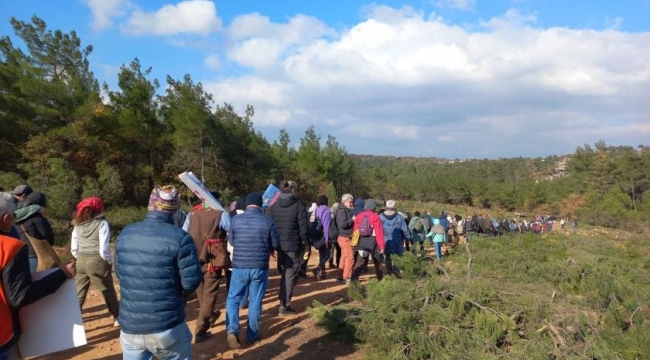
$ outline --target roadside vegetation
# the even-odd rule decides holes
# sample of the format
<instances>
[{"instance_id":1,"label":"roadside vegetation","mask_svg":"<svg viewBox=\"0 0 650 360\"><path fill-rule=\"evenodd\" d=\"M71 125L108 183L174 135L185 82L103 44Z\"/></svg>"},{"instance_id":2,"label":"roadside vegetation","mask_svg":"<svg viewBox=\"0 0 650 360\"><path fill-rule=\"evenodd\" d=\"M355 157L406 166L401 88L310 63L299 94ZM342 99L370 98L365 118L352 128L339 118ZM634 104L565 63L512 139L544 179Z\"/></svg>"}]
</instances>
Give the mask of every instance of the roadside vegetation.
<instances>
[{"instance_id":1,"label":"roadside vegetation","mask_svg":"<svg viewBox=\"0 0 650 360\"><path fill-rule=\"evenodd\" d=\"M320 325L342 341L359 343L369 358L402 359L647 359L650 355L650 250L644 237L619 235L623 240L614 240L612 234L570 235L551 233L542 237L532 234L510 235L494 239L481 238L473 240L467 249L459 247L438 265L431 259L419 260L408 253L397 261L402 271L401 278L389 277L380 282L373 280L350 288L348 303L331 308L315 302L310 311Z\"/></svg>"}]
</instances>

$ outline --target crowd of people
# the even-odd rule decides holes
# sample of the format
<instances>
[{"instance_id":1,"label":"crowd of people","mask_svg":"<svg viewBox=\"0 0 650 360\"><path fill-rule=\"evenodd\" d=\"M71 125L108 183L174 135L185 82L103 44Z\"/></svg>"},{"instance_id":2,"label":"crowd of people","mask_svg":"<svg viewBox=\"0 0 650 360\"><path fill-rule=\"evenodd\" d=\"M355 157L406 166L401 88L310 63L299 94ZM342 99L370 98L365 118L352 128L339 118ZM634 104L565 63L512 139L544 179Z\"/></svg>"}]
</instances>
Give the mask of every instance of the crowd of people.
<instances>
[{"instance_id":1,"label":"crowd of people","mask_svg":"<svg viewBox=\"0 0 650 360\"><path fill-rule=\"evenodd\" d=\"M320 194L310 206L299 198L296 181L281 181L279 188L281 194L271 206L264 206L261 193L251 193L232 202L226 211L216 190L210 192L222 209L215 209L199 200L189 213L180 210L179 190L172 186L157 186L151 191L147 214L143 220L125 227L117 237L113 256L110 246L111 234L109 222L103 215L104 205L99 197L90 197L78 202L72 223L71 252L75 260L40 280L33 281L30 274L36 270L38 262L30 243L29 237L53 243L52 229L47 220L45 196L22 184L10 193L0 193L0 267L2 274L0 293L0 316L5 320L0 327L0 360L5 360L20 337L19 309L57 290L66 279L75 277L79 306L83 307L90 284L94 284L103 296L114 327L120 327L120 341L124 359L138 359L156 357L160 359L191 359L191 342L199 343L211 338L211 330L219 321L222 312L217 306L217 295L222 284L226 287L227 295L225 310L226 340L230 348L240 348L239 311L247 307L246 345L261 342L259 326L269 275L269 264L272 257L280 276L277 315L281 317L293 316L298 312L292 305L294 289L300 278L311 273L317 282L333 275L340 284L356 283L372 261L378 281L385 276L399 276L399 269L392 260L410 251L418 256L425 256L425 244L433 244L437 260L444 256L443 244L455 245L469 242L471 232L496 232L511 227L511 222L490 221L484 216L465 216L443 212L438 217L427 212L401 213L392 199L380 210L375 199L356 199L350 194L344 194L339 201L331 204L327 196ZM187 325L185 308L188 300L194 296L198 299L199 311L193 334ZM113 269L120 283L119 302L112 276ZM313 269L307 268L312 252L318 258ZM524 231L522 222L514 221L517 231Z\"/></svg>"}]
</instances>

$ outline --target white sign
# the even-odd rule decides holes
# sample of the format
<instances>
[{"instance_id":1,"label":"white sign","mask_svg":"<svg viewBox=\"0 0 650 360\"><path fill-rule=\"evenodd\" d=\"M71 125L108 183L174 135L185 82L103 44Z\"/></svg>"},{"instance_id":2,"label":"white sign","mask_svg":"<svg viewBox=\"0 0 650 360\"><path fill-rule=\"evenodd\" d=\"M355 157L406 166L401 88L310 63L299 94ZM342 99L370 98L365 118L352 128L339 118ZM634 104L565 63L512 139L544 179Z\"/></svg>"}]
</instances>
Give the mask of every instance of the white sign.
<instances>
[{"instance_id":1,"label":"white sign","mask_svg":"<svg viewBox=\"0 0 650 360\"><path fill-rule=\"evenodd\" d=\"M78 301L75 283L73 279L67 279L61 287L54 293L47 296L36 302L21 309L20 315L23 332L20 341L24 357L38 356L88 344L87 343L81 312ZM38 280L58 269L50 269L45 271L32 273L33 280Z\"/></svg>"},{"instance_id":2,"label":"white sign","mask_svg":"<svg viewBox=\"0 0 650 360\"><path fill-rule=\"evenodd\" d=\"M217 210L227 213L222 206L210 193L205 187L203 183L191 172L185 172L178 175L181 181L203 202L211 208Z\"/></svg>"}]
</instances>

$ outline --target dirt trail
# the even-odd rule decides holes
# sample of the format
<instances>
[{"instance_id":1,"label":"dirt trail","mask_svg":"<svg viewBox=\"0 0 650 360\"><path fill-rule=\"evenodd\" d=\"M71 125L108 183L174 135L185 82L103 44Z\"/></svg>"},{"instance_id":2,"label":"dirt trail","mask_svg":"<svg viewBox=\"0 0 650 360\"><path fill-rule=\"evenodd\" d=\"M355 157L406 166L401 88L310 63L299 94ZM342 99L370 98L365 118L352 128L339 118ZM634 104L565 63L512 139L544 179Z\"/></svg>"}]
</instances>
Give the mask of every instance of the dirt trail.
<instances>
[{"instance_id":1,"label":"dirt trail","mask_svg":"<svg viewBox=\"0 0 650 360\"><path fill-rule=\"evenodd\" d=\"M310 360L362 359L362 354L353 346L340 343L327 336L324 331L316 326L315 322L305 310L316 300L324 304L333 305L343 302L348 286L337 283L335 271L328 269L328 279L321 281L316 281L312 274L306 279L301 277L295 290L292 305L298 312L294 317L280 318L277 314L279 303L278 299L279 275L274 266L275 262L272 258L268 288L264 298L260 331L263 341L258 345L244 345L242 349L234 351L228 349L224 317L226 296L224 284L219 288L218 305L222 313L217 326L211 329L212 337L203 343L192 345L194 359L204 360L213 359L273 359ZM92 286L83 310L83 316L88 344L81 347L34 358L40 360L89 359L122 359L119 337L119 329L112 328L112 319L107 311L101 295ZM187 317L189 328L193 331L198 311L198 300L191 300L187 306ZM240 339L245 339L247 310L240 310ZM313 269L317 260L317 253L313 252L309 264L309 269ZM369 273L361 277L362 282L374 276L374 268L370 266ZM119 289L117 278L115 282Z\"/></svg>"}]
</instances>

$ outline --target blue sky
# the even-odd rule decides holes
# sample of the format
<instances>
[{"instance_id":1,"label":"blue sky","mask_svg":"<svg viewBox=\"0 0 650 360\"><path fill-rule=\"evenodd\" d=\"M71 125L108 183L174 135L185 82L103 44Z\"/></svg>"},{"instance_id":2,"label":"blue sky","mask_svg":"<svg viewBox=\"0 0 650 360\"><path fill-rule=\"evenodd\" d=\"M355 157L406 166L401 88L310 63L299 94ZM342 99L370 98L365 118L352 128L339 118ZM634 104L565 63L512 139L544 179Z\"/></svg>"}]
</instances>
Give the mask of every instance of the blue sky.
<instances>
[{"instance_id":1,"label":"blue sky","mask_svg":"<svg viewBox=\"0 0 650 360\"><path fill-rule=\"evenodd\" d=\"M295 145L307 127L313 123L324 140L331 133L352 153L391 155L432 156L451 158L490 158L573 153L576 147L602 139L612 145L649 145L650 133L650 29L650 0L603 1L571 0L455 0L407 1L211 1L75 0L43 1L0 2L0 34L14 36L9 21L11 16L27 21L34 14L45 20L50 29L75 30L84 43L95 46L90 61L97 78L116 91L118 67L138 57L144 67L153 67L152 77L164 84L167 74L177 79L188 73L214 95L216 103L230 102L241 111L249 103L257 109L253 124L271 141L276 139L280 128L287 128Z\"/></svg>"}]
</instances>

